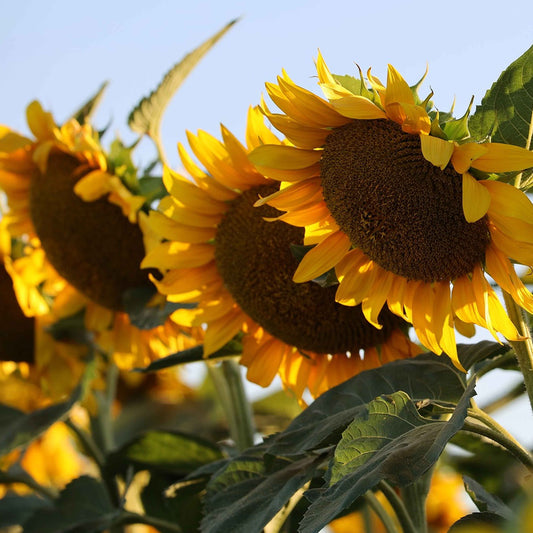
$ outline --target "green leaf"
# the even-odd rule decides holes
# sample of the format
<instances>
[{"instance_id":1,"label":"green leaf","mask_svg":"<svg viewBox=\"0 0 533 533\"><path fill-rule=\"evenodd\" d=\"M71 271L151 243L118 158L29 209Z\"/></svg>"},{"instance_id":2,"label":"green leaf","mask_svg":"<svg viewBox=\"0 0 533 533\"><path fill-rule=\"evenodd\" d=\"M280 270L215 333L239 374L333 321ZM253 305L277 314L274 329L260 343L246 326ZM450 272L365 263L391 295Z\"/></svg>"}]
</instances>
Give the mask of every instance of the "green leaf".
<instances>
[{"instance_id":1,"label":"green leaf","mask_svg":"<svg viewBox=\"0 0 533 533\"><path fill-rule=\"evenodd\" d=\"M72 116L75 120L81 124L88 123L90 122L93 113L96 109L100 102L107 87L110 82L106 81L101 84L101 85L97 92L75 112Z\"/></svg>"},{"instance_id":2,"label":"green leaf","mask_svg":"<svg viewBox=\"0 0 533 533\"><path fill-rule=\"evenodd\" d=\"M150 204L154 201L162 198L168 195L168 194L161 178L152 176L143 176L138 182L140 194L146 198L146 202Z\"/></svg>"},{"instance_id":3,"label":"green leaf","mask_svg":"<svg viewBox=\"0 0 533 533\"><path fill-rule=\"evenodd\" d=\"M470 370L475 364L477 369L485 365L479 365L484 361L493 359L498 356L505 354L511 349L509 345L486 340L471 344L457 344L458 358L465 369Z\"/></svg>"},{"instance_id":4,"label":"green leaf","mask_svg":"<svg viewBox=\"0 0 533 533\"><path fill-rule=\"evenodd\" d=\"M128 465L133 465L139 470L148 469L170 474L185 475L206 464L222 459L222 453L216 446L205 440L195 436L178 432L152 430L147 432L125 445L119 450L109 456L107 466L112 472L125 471Z\"/></svg>"},{"instance_id":5,"label":"green leaf","mask_svg":"<svg viewBox=\"0 0 533 533\"><path fill-rule=\"evenodd\" d=\"M491 512L499 515L505 518L510 518L514 515L509 507L498 497L489 493L483 486L475 480L467 476L463 476L466 491L470 496L480 511L485 512Z\"/></svg>"},{"instance_id":6,"label":"green leaf","mask_svg":"<svg viewBox=\"0 0 533 533\"><path fill-rule=\"evenodd\" d=\"M465 375L454 367L449 358L432 354L424 354L412 359L392 362L381 367L363 372L326 392L317 399L282 432L267 439L268 453L275 455L298 455L306 451L330 445L337 442L341 434L354 418L366 410L366 405L381 394L391 394L403 389L414 401L427 399L453 403L459 400L464 390Z\"/></svg>"},{"instance_id":7,"label":"green leaf","mask_svg":"<svg viewBox=\"0 0 533 533\"><path fill-rule=\"evenodd\" d=\"M472 381L462 397L449 421L425 419L418 414L415 404L404 392L398 392L388 396L382 396L369 404L364 413L354 420L345 432L335 454L336 458L332 468L332 485L325 489L316 489L312 495L313 501L300 525L300 533L317 533L358 498L374 487L383 479L397 486L406 486L428 471L437 461L448 442L463 426L470 400L474 393L474 381Z\"/></svg>"},{"instance_id":8,"label":"green leaf","mask_svg":"<svg viewBox=\"0 0 533 533\"><path fill-rule=\"evenodd\" d=\"M270 469L260 457L248 456L246 454L231 462L208 483L205 499L205 517L202 522L202 533L225 533L229 531L242 532L262 531L265 526L300 488L304 486L314 475L319 464L324 460L320 457L312 456L295 461L283 460L274 461Z\"/></svg>"},{"instance_id":9,"label":"green leaf","mask_svg":"<svg viewBox=\"0 0 533 533\"><path fill-rule=\"evenodd\" d=\"M80 344L88 344L91 339L91 335L87 330L85 326L85 308L76 313L58 320L46 328L46 330L56 341L67 342L72 342Z\"/></svg>"},{"instance_id":10,"label":"green leaf","mask_svg":"<svg viewBox=\"0 0 533 533\"><path fill-rule=\"evenodd\" d=\"M13 494L5 494L0 500L0 528L5 528L10 526L21 525L27 520L37 511L41 509L50 508L52 503L44 499L34 495L26 496L20 496Z\"/></svg>"},{"instance_id":11,"label":"green leaf","mask_svg":"<svg viewBox=\"0 0 533 533\"><path fill-rule=\"evenodd\" d=\"M174 480L170 477L151 472L149 482L141 492L141 500L145 511L149 516L154 517L179 525L184 532L191 533L199 532L202 516L202 505L200 494L205 488L205 482L187 483L181 483L179 489L167 490ZM160 533L170 533L170 530L160 526Z\"/></svg>"},{"instance_id":12,"label":"green leaf","mask_svg":"<svg viewBox=\"0 0 533 533\"><path fill-rule=\"evenodd\" d=\"M77 402L82 398L84 391L84 384L82 383L76 387L68 400L55 404L46 407L27 414L4 405L0 405L0 419L8 422L2 428L0 435L0 456L3 456L16 448L27 444L36 438L53 424L59 420L63 419L74 405Z\"/></svg>"},{"instance_id":13,"label":"green leaf","mask_svg":"<svg viewBox=\"0 0 533 533\"><path fill-rule=\"evenodd\" d=\"M452 525L448 531L448 533L495 533L502 531L503 521L499 515L488 512L480 512L478 513L472 513L463 517ZM520 530L510 530L517 532Z\"/></svg>"},{"instance_id":14,"label":"green leaf","mask_svg":"<svg viewBox=\"0 0 533 533\"><path fill-rule=\"evenodd\" d=\"M498 79L487 92L482 101L480 106L477 106L475 114L470 119L469 126L473 139L482 140L488 136L492 136L492 141L526 147L533 116L533 46L504 70Z\"/></svg>"},{"instance_id":15,"label":"green leaf","mask_svg":"<svg viewBox=\"0 0 533 533\"><path fill-rule=\"evenodd\" d=\"M158 144L160 136L160 126L164 112L172 97L192 70L204 56L238 20L235 19L187 55L168 71L159 85L150 95L142 99L129 115L128 124L132 130L140 134L149 136Z\"/></svg>"},{"instance_id":16,"label":"green leaf","mask_svg":"<svg viewBox=\"0 0 533 533\"><path fill-rule=\"evenodd\" d=\"M109 528L120 511L113 508L105 488L101 482L89 476L83 476L74 480L68 484L54 503L54 508L38 509L24 525L24 533L94 533L101 532Z\"/></svg>"},{"instance_id":17,"label":"green leaf","mask_svg":"<svg viewBox=\"0 0 533 533\"><path fill-rule=\"evenodd\" d=\"M157 292L154 287L145 287L137 287L126 290L122 295L122 301L124 309L133 325L140 329L149 330L164 324L169 316L177 309L193 309L197 304L180 304L165 301L162 305L152 306L147 305Z\"/></svg>"},{"instance_id":18,"label":"green leaf","mask_svg":"<svg viewBox=\"0 0 533 533\"><path fill-rule=\"evenodd\" d=\"M203 345L196 346L176 353L157 360L148 365L147 367L133 369L138 372L151 372L183 364L208 360L212 360L239 355L242 351L242 343L237 339L233 339L220 349L204 358L203 349Z\"/></svg>"}]
</instances>

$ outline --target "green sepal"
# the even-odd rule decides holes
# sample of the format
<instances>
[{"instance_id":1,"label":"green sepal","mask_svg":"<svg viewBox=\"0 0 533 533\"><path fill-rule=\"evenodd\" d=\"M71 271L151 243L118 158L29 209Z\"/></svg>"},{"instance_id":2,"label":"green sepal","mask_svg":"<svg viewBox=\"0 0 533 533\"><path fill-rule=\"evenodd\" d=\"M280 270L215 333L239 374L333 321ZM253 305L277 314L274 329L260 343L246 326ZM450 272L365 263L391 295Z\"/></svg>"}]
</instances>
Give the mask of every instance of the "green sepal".
<instances>
[{"instance_id":1,"label":"green sepal","mask_svg":"<svg viewBox=\"0 0 533 533\"><path fill-rule=\"evenodd\" d=\"M87 101L75 112L70 117L74 119L81 124L90 123L93 114L100 102L107 87L110 82L106 81L101 84L101 85L95 94Z\"/></svg>"},{"instance_id":2,"label":"green sepal","mask_svg":"<svg viewBox=\"0 0 533 533\"><path fill-rule=\"evenodd\" d=\"M444 122L442 127L447 139L452 140L459 141L466 138L470 137L470 132L468 126L470 111L473 104L474 98L472 98L466 112L462 117L458 119L454 119Z\"/></svg>"}]
</instances>

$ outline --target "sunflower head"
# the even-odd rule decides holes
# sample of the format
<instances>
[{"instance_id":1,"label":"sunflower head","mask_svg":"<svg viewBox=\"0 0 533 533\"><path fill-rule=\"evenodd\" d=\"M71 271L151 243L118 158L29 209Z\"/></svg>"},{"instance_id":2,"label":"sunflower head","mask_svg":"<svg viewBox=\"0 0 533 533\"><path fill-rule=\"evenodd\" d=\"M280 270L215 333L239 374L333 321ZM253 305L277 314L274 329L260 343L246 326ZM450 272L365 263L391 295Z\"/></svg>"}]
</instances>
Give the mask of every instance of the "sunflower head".
<instances>
[{"instance_id":1,"label":"sunflower head","mask_svg":"<svg viewBox=\"0 0 533 533\"><path fill-rule=\"evenodd\" d=\"M380 327L379 313L384 307L413 324L421 342L432 351L449 353L458 366L454 328L470 336L474 323L486 327L497 337L498 332L511 339L520 338L483 274L487 272L526 309L532 309L533 299L516 276L509 259L529 265L533 264L533 207L523 192L496 180L494 173L519 171L533 166L533 152L514 146L474 141L468 136L468 112L459 119L432 109L431 94L423 101L418 95L419 83L411 88L395 68L389 65L385 85L368 70L367 81L332 75L320 54L317 61L318 79L327 101L295 84L284 72L276 84L267 84L268 93L282 113L273 113L263 102L262 110L274 126L287 136L291 145L260 145L249 156L259 171L281 183L280 191L258 201L258 207L266 203L284 212L278 219L305 229L304 244L315 245L295 269L294 280L299 283L311 281L333 268L339 281L335 300L347 306L362 305L363 313L373 325Z\"/></svg>"},{"instance_id":2,"label":"sunflower head","mask_svg":"<svg viewBox=\"0 0 533 533\"><path fill-rule=\"evenodd\" d=\"M98 135L89 124L80 125L75 119L68 120L62 127L57 126L51 114L44 111L38 102L32 102L27 109L28 125L36 139L30 140L5 128L0 131L0 184L7 194L9 210L6 216L8 227L13 236L37 237L49 261L60 275L91 300L112 311L123 310L123 295L128 290L142 286L150 287L148 276L138 266L144 254L143 235L137 223L137 214L146 199L130 191L115 173L99 142Z\"/></svg>"}]
</instances>

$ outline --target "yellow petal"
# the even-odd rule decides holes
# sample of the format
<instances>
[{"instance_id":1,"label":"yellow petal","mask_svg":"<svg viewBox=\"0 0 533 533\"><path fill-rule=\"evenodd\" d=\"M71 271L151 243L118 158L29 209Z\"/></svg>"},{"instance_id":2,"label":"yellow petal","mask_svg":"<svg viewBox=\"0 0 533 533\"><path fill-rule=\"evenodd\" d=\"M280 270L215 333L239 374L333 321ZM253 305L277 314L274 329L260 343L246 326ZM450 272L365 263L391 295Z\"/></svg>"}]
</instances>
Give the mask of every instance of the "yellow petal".
<instances>
[{"instance_id":1,"label":"yellow petal","mask_svg":"<svg viewBox=\"0 0 533 533\"><path fill-rule=\"evenodd\" d=\"M433 312L431 320L433 329L435 332L437 342L443 350L452 360L455 366L461 370L465 371L458 358L451 304L450 287L448 282L435 283L434 289L435 296Z\"/></svg>"},{"instance_id":2,"label":"yellow petal","mask_svg":"<svg viewBox=\"0 0 533 533\"><path fill-rule=\"evenodd\" d=\"M324 83L335 84L337 83L328 68L319 49L316 64L317 71L320 83Z\"/></svg>"},{"instance_id":3,"label":"yellow petal","mask_svg":"<svg viewBox=\"0 0 533 533\"><path fill-rule=\"evenodd\" d=\"M383 325L379 323L378 318L381 311L387 299L388 293L392 284L394 277L392 273L380 269L376 269L376 274L372 286L368 292L368 296L362 300L362 310L364 315L368 322L378 329L382 329Z\"/></svg>"},{"instance_id":4,"label":"yellow petal","mask_svg":"<svg viewBox=\"0 0 533 533\"><path fill-rule=\"evenodd\" d=\"M490 212L494 211L505 216L523 220L528 223L533 224L533 204L526 194L512 185L503 182L492 180L484 180L479 182L482 185L489 191L492 197Z\"/></svg>"},{"instance_id":5,"label":"yellow petal","mask_svg":"<svg viewBox=\"0 0 533 533\"><path fill-rule=\"evenodd\" d=\"M249 155L249 157L253 164L278 169L296 170L309 167L320 161L322 155L322 151L301 149L294 147L279 145L263 145L253 150Z\"/></svg>"},{"instance_id":6,"label":"yellow petal","mask_svg":"<svg viewBox=\"0 0 533 533\"><path fill-rule=\"evenodd\" d=\"M163 172L163 181L167 191L181 203L200 213L213 214L223 213L227 209L226 204L215 199L195 185L170 169L169 167L165 166Z\"/></svg>"},{"instance_id":7,"label":"yellow petal","mask_svg":"<svg viewBox=\"0 0 533 533\"><path fill-rule=\"evenodd\" d=\"M493 245L487 248L485 257L487 273L492 277L501 288L512 296L516 303L531 313L533 312L533 296L530 291L526 288L518 276L513 266L507 257Z\"/></svg>"},{"instance_id":8,"label":"yellow petal","mask_svg":"<svg viewBox=\"0 0 533 533\"><path fill-rule=\"evenodd\" d=\"M162 271L166 270L197 267L204 265L214 259L214 246L207 244L195 244L176 242L163 242L147 254L141 263L141 268L157 268Z\"/></svg>"},{"instance_id":9,"label":"yellow petal","mask_svg":"<svg viewBox=\"0 0 533 533\"><path fill-rule=\"evenodd\" d=\"M110 192L112 189L110 181L110 175L107 173L100 170L95 170L85 175L75 184L74 189L75 194L83 200L87 202L91 202Z\"/></svg>"},{"instance_id":10,"label":"yellow petal","mask_svg":"<svg viewBox=\"0 0 533 533\"><path fill-rule=\"evenodd\" d=\"M317 245L306 253L293 276L293 281L300 283L314 279L334 267L346 254L351 246L351 242L344 232L339 231L330 235Z\"/></svg>"},{"instance_id":11,"label":"yellow petal","mask_svg":"<svg viewBox=\"0 0 533 533\"><path fill-rule=\"evenodd\" d=\"M208 356L220 349L236 335L241 331L245 317L243 313L240 309L236 309L221 318L213 321L208 324L204 339L204 356Z\"/></svg>"},{"instance_id":12,"label":"yellow petal","mask_svg":"<svg viewBox=\"0 0 533 533\"><path fill-rule=\"evenodd\" d=\"M303 227L309 224L313 224L325 219L330 215L329 209L324 201L320 201L313 204L308 204L301 209L285 213L277 217L270 218L265 216L264 220L269 221L274 221L279 220L298 227Z\"/></svg>"},{"instance_id":13,"label":"yellow petal","mask_svg":"<svg viewBox=\"0 0 533 533\"><path fill-rule=\"evenodd\" d=\"M284 134L291 143L303 149L311 149L323 146L327 137L331 133L329 129L324 128L310 127L302 124L285 115L277 114L273 114L266 111L265 113L268 119L274 127Z\"/></svg>"},{"instance_id":14,"label":"yellow petal","mask_svg":"<svg viewBox=\"0 0 533 533\"><path fill-rule=\"evenodd\" d=\"M210 228L190 226L176 222L160 213L151 210L146 220L146 225L148 229L152 231L163 239L188 243L204 243L215 237L217 231L216 228Z\"/></svg>"},{"instance_id":15,"label":"yellow petal","mask_svg":"<svg viewBox=\"0 0 533 533\"><path fill-rule=\"evenodd\" d=\"M14 132L7 127L0 124L0 152L9 153L13 152L21 148L31 145L32 141L25 137Z\"/></svg>"},{"instance_id":16,"label":"yellow petal","mask_svg":"<svg viewBox=\"0 0 533 533\"><path fill-rule=\"evenodd\" d=\"M454 145L452 142L441 139L437 137L422 134L420 136L422 153L425 159L442 170L447 166L454 151Z\"/></svg>"},{"instance_id":17,"label":"yellow petal","mask_svg":"<svg viewBox=\"0 0 533 533\"><path fill-rule=\"evenodd\" d=\"M57 127L51 113L44 111L41 105L38 101L32 101L28 106L26 110L27 123L32 132L38 140L49 140L54 139L54 131Z\"/></svg>"},{"instance_id":18,"label":"yellow petal","mask_svg":"<svg viewBox=\"0 0 533 533\"><path fill-rule=\"evenodd\" d=\"M261 107L257 106L250 106L248 111L246 133L245 131L246 144L249 151L263 144L275 144L279 143L279 139L276 136L266 125L262 111L262 107L266 107L263 96L261 99L262 105Z\"/></svg>"},{"instance_id":19,"label":"yellow petal","mask_svg":"<svg viewBox=\"0 0 533 533\"><path fill-rule=\"evenodd\" d=\"M307 204L323 200L321 182L319 177L301 182L297 182L282 188L278 191L266 197L260 199L253 205L256 207L266 204L270 205L282 211L286 211L294 209Z\"/></svg>"},{"instance_id":20,"label":"yellow petal","mask_svg":"<svg viewBox=\"0 0 533 533\"><path fill-rule=\"evenodd\" d=\"M346 255L337 265L335 269L339 284L335 297L336 301L344 305L353 306L360 304L367 295L379 267L362 252L360 250L354 249Z\"/></svg>"},{"instance_id":21,"label":"yellow petal","mask_svg":"<svg viewBox=\"0 0 533 533\"><path fill-rule=\"evenodd\" d=\"M183 165L187 171L193 178L199 187L215 200L222 201L230 200L236 197L238 194L231 189L221 184L198 167L191 157L187 152L182 144L178 142L178 152Z\"/></svg>"},{"instance_id":22,"label":"yellow petal","mask_svg":"<svg viewBox=\"0 0 533 533\"><path fill-rule=\"evenodd\" d=\"M486 172L506 172L519 171L533 167L533 152L517 146L500 143L487 143L482 145L486 148L485 153L474 160L471 166L479 170Z\"/></svg>"},{"instance_id":23,"label":"yellow petal","mask_svg":"<svg viewBox=\"0 0 533 533\"><path fill-rule=\"evenodd\" d=\"M497 227L490 221L489 227L491 239L495 246L509 257L524 265L533 265L533 244L528 242L522 242L515 239L506 234Z\"/></svg>"},{"instance_id":24,"label":"yellow petal","mask_svg":"<svg viewBox=\"0 0 533 533\"><path fill-rule=\"evenodd\" d=\"M216 228L222 219L223 214L211 214L199 213L191 209L179 205L175 198L171 196L168 196L161 199L158 207L158 211L176 222L187 225L192 226L208 228Z\"/></svg>"},{"instance_id":25,"label":"yellow petal","mask_svg":"<svg viewBox=\"0 0 533 533\"><path fill-rule=\"evenodd\" d=\"M278 372L283 359L284 350L277 339L271 337L264 340L258 348L254 352L253 357L246 358L243 349L243 355L240 362L248 368L246 376L248 380L263 387L269 386Z\"/></svg>"},{"instance_id":26,"label":"yellow petal","mask_svg":"<svg viewBox=\"0 0 533 533\"><path fill-rule=\"evenodd\" d=\"M395 102L387 104L385 108L387 115L390 119L401 125L403 131L410 134L429 134L431 127L431 121L425 110L421 107L415 104L410 104Z\"/></svg>"},{"instance_id":27,"label":"yellow petal","mask_svg":"<svg viewBox=\"0 0 533 533\"><path fill-rule=\"evenodd\" d=\"M474 223L483 217L487 212L491 203L491 194L485 187L467 172L462 175L462 205L465 218L468 223Z\"/></svg>"},{"instance_id":28,"label":"yellow petal","mask_svg":"<svg viewBox=\"0 0 533 533\"><path fill-rule=\"evenodd\" d=\"M337 98L331 102L332 106L342 115L345 117L355 119L385 119L387 116L383 110L382 110L371 101L362 96L356 95L351 95L345 97Z\"/></svg>"},{"instance_id":29,"label":"yellow petal","mask_svg":"<svg viewBox=\"0 0 533 533\"><path fill-rule=\"evenodd\" d=\"M451 160L452 164L456 172L463 175L472 166L472 162L487 152L487 144L469 143L460 145L456 145Z\"/></svg>"},{"instance_id":30,"label":"yellow petal","mask_svg":"<svg viewBox=\"0 0 533 533\"><path fill-rule=\"evenodd\" d=\"M414 97L412 92L408 84L400 74L391 64L388 65L387 80L387 85L385 95L385 105L392 103L398 103L415 104Z\"/></svg>"},{"instance_id":31,"label":"yellow petal","mask_svg":"<svg viewBox=\"0 0 533 533\"><path fill-rule=\"evenodd\" d=\"M315 124L320 127L338 127L347 123L346 119L339 114L330 103L324 100L315 94L284 79L278 78L279 86L285 95L298 110L309 118Z\"/></svg>"}]
</instances>

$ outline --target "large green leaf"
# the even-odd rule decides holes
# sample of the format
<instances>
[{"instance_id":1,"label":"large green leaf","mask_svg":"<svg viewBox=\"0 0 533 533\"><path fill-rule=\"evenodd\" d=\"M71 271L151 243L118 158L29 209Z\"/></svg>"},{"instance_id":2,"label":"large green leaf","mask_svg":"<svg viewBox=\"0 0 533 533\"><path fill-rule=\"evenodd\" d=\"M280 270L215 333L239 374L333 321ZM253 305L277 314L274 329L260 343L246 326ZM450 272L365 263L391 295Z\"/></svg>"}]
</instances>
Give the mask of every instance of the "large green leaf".
<instances>
[{"instance_id":1,"label":"large green leaf","mask_svg":"<svg viewBox=\"0 0 533 533\"><path fill-rule=\"evenodd\" d=\"M479 483L475 480L467 476L463 476L465 487L466 490L478 508L482 512L489 512L497 514L502 517L506 518L510 518L514 515L509 507L498 497L490 493Z\"/></svg>"},{"instance_id":2,"label":"large green leaf","mask_svg":"<svg viewBox=\"0 0 533 533\"><path fill-rule=\"evenodd\" d=\"M164 111L175 93L192 70L204 56L223 36L238 20L233 20L218 32L204 42L194 50L188 54L168 71L159 85L150 95L142 99L129 115L128 124L132 130L142 135L146 134L155 139L159 139L159 134L160 126Z\"/></svg>"},{"instance_id":3,"label":"large green leaf","mask_svg":"<svg viewBox=\"0 0 533 533\"><path fill-rule=\"evenodd\" d=\"M124 471L128 465L133 465L138 469L146 469L179 475L184 475L189 473L203 465L219 460L224 456L216 446L205 440L195 436L177 432L152 430L145 433L109 456L107 466L113 471Z\"/></svg>"},{"instance_id":4,"label":"large green leaf","mask_svg":"<svg viewBox=\"0 0 533 533\"><path fill-rule=\"evenodd\" d=\"M82 476L68 484L54 503L54 507L37 510L28 521L24 522L24 533L95 533L107 530L118 516L119 510L113 508L104 485L99 481L88 476Z\"/></svg>"},{"instance_id":5,"label":"large green leaf","mask_svg":"<svg viewBox=\"0 0 533 533\"><path fill-rule=\"evenodd\" d=\"M189 483L182 483L179 489L168 490L174 479L151 471L149 483L142 489L141 500L145 511L149 516L158 518L180 526L185 533L195 533L200 531L200 524L202 517L202 504L200 494L205 488L205 482ZM159 533L172 533L169 529L160 526Z\"/></svg>"},{"instance_id":6,"label":"large green leaf","mask_svg":"<svg viewBox=\"0 0 533 533\"><path fill-rule=\"evenodd\" d=\"M274 455L298 455L306 451L336 443L344 429L358 416L365 411L367 404L382 394L391 394L401 390L407 393L414 401L430 399L453 403L457 402L464 391L465 375L454 367L448 357L424 354L412 359L393 362L381 367L363 372L323 394L315 402L293 421L285 431L267 439L268 452Z\"/></svg>"},{"instance_id":7,"label":"large green leaf","mask_svg":"<svg viewBox=\"0 0 533 533\"><path fill-rule=\"evenodd\" d=\"M336 451L330 475L333 484L327 488L312 491L313 501L300 525L300 533L317 533L358 498L384 479L396 486L404 486L416 480L433 466L449 441L463 426L470 400L474 393L474 381L472 381L459 402L449 421L426 419L419 415L415 404L404 391L380 397L369 403L364 412L350 424L344 433Z\"/></svg>"},{"instance_id":8,"label":"large green leaf","mask_svg":"<svg viewBox=\"0 0 533 533\"><path fill-rule=\"evenodd\" d=\"M319 456L309 456L295 461L277 459L270 464L259 457L243 455L230 463L215 475L208 484L205 500L205 516L202 522L202 533L225 533L229 531L237 533L245 533L262 530L295 493L313 477L318 466L324 460Z\"/></svg>"},{"instance_id":9,"label":"large green leaf","mask_svg":"<svg viewBox=\"0 0 533 533\"><path fill-rule=\"evenodd\" d=\"M493 142L500 142L525 147L527 142L532 121L533 105L533 47L532 47L505 69L498 79L487 92L469 123L469 128L472 136L479 141L483 139L490 134Z\"/></svg>"},{"instance_id":10,"label":"large green leaf","mask_svg":"<svg viewBox=\"0 0 533 533\"><path fill-rule=\"evenodd\" d=\"M21 525L27 520L37 511L41 509L48 508L52 506L51 502L35 495L25 496L21 496L14 494L5 494L0 500L0 530L9 526Z\"/></svg>"}]
</instances>

